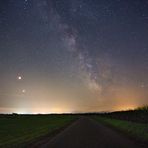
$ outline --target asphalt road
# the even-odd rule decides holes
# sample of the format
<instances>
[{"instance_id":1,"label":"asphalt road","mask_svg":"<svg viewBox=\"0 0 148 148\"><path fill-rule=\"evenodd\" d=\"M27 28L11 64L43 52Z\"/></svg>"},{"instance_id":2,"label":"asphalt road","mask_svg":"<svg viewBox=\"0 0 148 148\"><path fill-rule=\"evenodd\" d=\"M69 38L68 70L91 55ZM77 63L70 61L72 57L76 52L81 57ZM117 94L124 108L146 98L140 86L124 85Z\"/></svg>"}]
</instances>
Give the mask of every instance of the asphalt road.
<instances>
[{"instance_id":1,"label":"asphalt road","mask_svg":"<svg viewBox=\"0 0 148 148\"><path fill-rule=\"evenodd\" d=\"M47 139L38 145L34 146L37 148L37 147L50 148L140 148L145 147L139 144L139 146L135 141L128 138L124 135L116 131L97 122L93 120L86 117L82 117L67 128L59 134L53 138L49 140L47 140Z\"/></svg>"}]
</instances>

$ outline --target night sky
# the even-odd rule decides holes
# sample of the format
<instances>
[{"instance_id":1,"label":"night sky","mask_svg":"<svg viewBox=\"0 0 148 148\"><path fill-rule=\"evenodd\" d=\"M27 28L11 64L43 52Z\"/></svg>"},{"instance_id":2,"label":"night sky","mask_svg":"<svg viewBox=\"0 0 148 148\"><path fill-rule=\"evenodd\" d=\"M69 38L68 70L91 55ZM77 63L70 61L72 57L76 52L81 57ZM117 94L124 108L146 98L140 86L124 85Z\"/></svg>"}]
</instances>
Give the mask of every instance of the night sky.
<instances>
[{"instance_id":1,"label":"night sky","mask_svg":"<svg viewBox=\"0 0 148 148\"><path fill-rule=\"evenodd\" d=\"M75 112L92 112L105 111L122 110L148 104L148 0L56 0L0 0L0 113L52 113Z\"/></svg>"}]
</instances>

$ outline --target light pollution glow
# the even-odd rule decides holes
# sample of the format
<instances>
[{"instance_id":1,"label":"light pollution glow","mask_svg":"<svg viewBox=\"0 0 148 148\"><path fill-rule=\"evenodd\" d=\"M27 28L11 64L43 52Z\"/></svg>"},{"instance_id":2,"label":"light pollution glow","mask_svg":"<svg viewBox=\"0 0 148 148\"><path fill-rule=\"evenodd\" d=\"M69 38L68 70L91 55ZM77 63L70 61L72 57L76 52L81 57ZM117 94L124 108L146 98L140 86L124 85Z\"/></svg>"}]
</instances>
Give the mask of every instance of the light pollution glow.
<instances>
[{"instance_id":1,"label":"light pollution glow","mask_svg":"<svg viewBox=\"0 0 148 148\"><path fill-rule=\"evenodd\" d=\"M2 13L0 15L0 113L66 113L89 112L110 111L132 109L148 103L148 40L148 30L147 26L148 6L146 2L140 0L128 1L110 1L110 3L105 1L75 0L14 0L16 1L7 0L5 1L0 1L0 9Z\"/></svg>"},{"instance_id":2,"label":"light pollution glow","mask_svg":"<svg viewBox=\"0 0 148 148\"><path fill-rule=\"evenodd\" d=\"M79 88L74 88L74 86L68 87L70 86L65 86L60 84L58 88L58 86L56 83L55 88L48 85L45 85L46 82L38 83L36 87L32 85L26 92L27 93L21 93L21 91L19 95L7 95L7 98L11 96L12 102L8 98L9 102L4 102L4 104L8 104L14 107L6 107L1 108L0 112L10 113L12 112L28 114L33 113L33 114L42 113L67 113L88 112L110 111L121 110L132 109L137 107L141 105L144 100L139 99L143 97L135 91L133 88L108 88L108 92L105 96L101 94L102 92L101 88L96 85L93 81L85 80L89 83L84 84L84 87L80 86ZM80 99L75 99L75 98L79 98Z\"/></svg>"}]
</instances>

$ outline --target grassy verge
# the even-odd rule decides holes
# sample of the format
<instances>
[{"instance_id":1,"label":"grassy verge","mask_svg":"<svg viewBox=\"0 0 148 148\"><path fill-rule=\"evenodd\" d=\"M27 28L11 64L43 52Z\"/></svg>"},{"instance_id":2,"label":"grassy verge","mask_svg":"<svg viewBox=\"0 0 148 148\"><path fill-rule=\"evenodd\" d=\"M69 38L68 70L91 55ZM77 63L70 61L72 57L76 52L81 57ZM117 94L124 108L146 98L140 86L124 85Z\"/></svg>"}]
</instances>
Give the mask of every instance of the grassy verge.
<instances>
[{"instance_id":1,"label":"grassy verge","mask_svg":"<svg viewBox=\"0 0 148 148\"><path fill-rule=\"evenodd\" d=\"M116 129L121 131L127 134L132 137L136 138L136 139L144 141L148 141L148 124L138 123L127 121L115 119L104 117L96 116L94 117L95 119L96 120L103 123L104 124L108 125L115 128Z\"/></svg>"},{"instance_id":2,"label":"grassy verge","mask_svg":"<svg viewBox=\"0 0 148 148\"><path fill-rule=\"evenodd\" d=\"M51 133L56 130L63 127L71 122L76 118L75 116L67 115L20 115L14 116L10 115L6 115L4 116L0 116L0 147L9 147L20 145L26 143L44 135Z\"/></svg>"}]
</instances>

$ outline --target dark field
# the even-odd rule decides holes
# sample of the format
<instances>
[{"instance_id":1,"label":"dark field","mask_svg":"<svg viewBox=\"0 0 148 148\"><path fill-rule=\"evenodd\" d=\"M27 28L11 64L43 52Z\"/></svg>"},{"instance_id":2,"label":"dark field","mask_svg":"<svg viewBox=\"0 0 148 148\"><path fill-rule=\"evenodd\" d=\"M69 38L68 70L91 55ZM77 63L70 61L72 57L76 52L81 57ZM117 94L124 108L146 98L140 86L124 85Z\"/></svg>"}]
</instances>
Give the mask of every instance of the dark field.
<instances>
[{"instance_id":1,"label":"dark field","mask_svg":"<svg viewBox=\"0 0 148 148\"><path fill-rule=\"evenodd\" d=\"M148 108L146 105L145 107L141 107L134 110L122 111L113 112L109 113L103 113L95 116L94 118L98 121L106 125L114 128L138 140L148 142Z\"/></svg>"},{"instance_id":2,"label":"dark field","mask_svg":"<svg viewBox=\"0 0 148 148\"><path fill-rule=\"evenodd\" d=\"M55 144L63 139L63 145L67 145L67 142L74 147L72 141L77 139L81 145L81 146L77 143L77 146L80 147L87 146L87 143L91 145L96 144L96 148L99 143L97 143L93 140L92 142L88 137L97 138L101 140L102 139L101 135L108 136L113 138L108 144L111 143L114 147L114 143L111 142L116 140L110 133L114 133L115 137L119 138L122 141L128 141L128 136L134 139L130 142L138 141L144 143L144 146L148 141L148 107L143 107L135 110L123 111L107 113L96 113L76 114L46 115L19 115L15 114L11 115L0 115L0 147L22 147L28 145L36 145L41 144L50 145L50 139L55 138ZM76 119L80 119L75 124L71 126L67 132L63 132L66 127L76 120ZM107 138L104 138L104 142L102 142L102 148L106 144L105 139ZM56 136L60 131L62 136L56 137ZM68 138L64 138L68 134L69 141L65 140ZM120 131L125 137L120 136ZM95 128L99 130L96 132ZM84 136L82 139L82 135ZM122 146L122 142L120 143ZM113 132L116 131L118 132Z\"/></svg>"},{"instance_id":3,"label":"dark field","mask_svg":"<svg viewBox=\"0 0 148 148\"><path fill-rule=\"evenodd\" d=\"M71 122L76 118L75 116L67 115L0 115L0 147L5 146L3 147L10 146L23 145L35 139L44 135L49 134L65 126Z\"/></svg>"},{"instance_id":4,"label":"dark field","mask_svg":"<svg viewBox=\"0 0 148 148\"><path fill-rule=\"evenodd\" d=\"M129 136L136 139L137 140L145 142L148 142L148 124L139 123L127 121L126 120L122 120L110 118L100 116L96 116L95 119L99 122L107 126L112 127Z\"/></svg>"}]
</instances>

